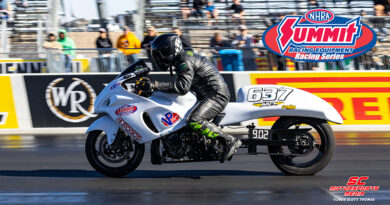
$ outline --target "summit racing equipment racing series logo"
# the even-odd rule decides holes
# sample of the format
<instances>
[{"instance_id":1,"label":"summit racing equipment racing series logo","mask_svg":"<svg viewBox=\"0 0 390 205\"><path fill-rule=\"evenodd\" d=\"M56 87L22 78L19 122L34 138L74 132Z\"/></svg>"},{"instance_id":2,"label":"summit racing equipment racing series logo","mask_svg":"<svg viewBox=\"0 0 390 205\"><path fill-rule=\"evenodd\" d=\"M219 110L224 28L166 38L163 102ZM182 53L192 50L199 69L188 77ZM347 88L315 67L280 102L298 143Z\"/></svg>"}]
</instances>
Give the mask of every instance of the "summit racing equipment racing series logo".
<instances>
[{"instance_id":1,"label":"summit racing equipment racing series logo","mask_svg":"<svg viewBox=\"0 0 390 205\"><path fill-rule=\"evenodd\" d=\"M51 111L59 118L65 121L75 123L82 122L92 117L98 116L94 113L94 108L93 104L96 98L96 94L93 88L85 81L81 79L77 78L72 78L73 83L65 82L63 78L57 78L50 83L46 89L46 95L45 95L47 104Z\"/></svg>"},{"instance_id":2,"label":"summit racing equipment racing series logo","mask_svg":"<svg viewBox=\"0 0 390 205\"><path fill-rule=\"evenodd\" d=\"M305 15L301 16L297 15L293 15L285 16L280 23L274 25L267 29L263 36L263 43L269 50L281 56L295 60L320 62L339 61L361 55L371 50L375 46L377 39L375 32L366 25L361 22L361 17L351 19L343 17L335 16L332 11L325 9L314 9L308 11Z\"/></svg>"}]
</instances>

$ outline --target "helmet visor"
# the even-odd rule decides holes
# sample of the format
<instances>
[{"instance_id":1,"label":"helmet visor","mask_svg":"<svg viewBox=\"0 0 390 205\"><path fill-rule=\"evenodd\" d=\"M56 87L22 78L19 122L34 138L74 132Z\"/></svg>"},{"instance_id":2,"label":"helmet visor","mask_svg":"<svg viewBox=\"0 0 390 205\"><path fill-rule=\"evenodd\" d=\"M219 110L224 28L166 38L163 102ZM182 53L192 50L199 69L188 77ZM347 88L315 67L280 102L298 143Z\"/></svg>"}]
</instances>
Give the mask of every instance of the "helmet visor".
<instances>
[{"instance_id":1,"label":"helmet visor","mask_svg":"<svg viewBox=\"0 0 390 205\"><path fill-rule=\"evenodd\" d=\"M168 60L166 56L165 54L164 56L163 49L152 49L152 55L153 59L159 68L159 69L164 71L168 70L169 64L170 63L166 61Z\"/></svg>"}]
</instances>

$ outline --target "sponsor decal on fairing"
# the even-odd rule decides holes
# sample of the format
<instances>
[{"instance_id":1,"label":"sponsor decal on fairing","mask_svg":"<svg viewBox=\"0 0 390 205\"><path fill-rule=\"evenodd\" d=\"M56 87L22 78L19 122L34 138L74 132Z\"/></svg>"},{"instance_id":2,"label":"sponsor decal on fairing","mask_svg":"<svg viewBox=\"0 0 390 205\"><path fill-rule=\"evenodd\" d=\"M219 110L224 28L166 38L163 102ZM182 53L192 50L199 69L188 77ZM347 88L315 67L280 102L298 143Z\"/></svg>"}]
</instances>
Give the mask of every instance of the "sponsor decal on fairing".
<instances>
[{"instance_id":1,"label":"sponsor decal on fairing","mask_svg":"<svg viewBox=\"0 0 390 205\"><path fill-rule=\"evenodd\" d=\"M295 60L301 61L318 62L322 62L339 61L359 56L371 50L375 46L377 39L375 32L369 27L362 23L362 18L358 17L353 19L337 16L330 10L324 9L315 9L307 11L304 16L298 15L289 15L284 17L280 23L274 25L267 29L263 36L263 43L269 50L281 56Z\"/></svg>"},{"instance_id":2,"label":"sponsor decal on fairing","mask_svg":"<svg viewBox=\"0 0 390 205\"><path fill-rule=\"evenodd\" d=\"M140 140L142 139L142 136L129 125L126 121L119 117L119 118L116 119L116 121L125 132L135 139L139 141Z\"/></svg>"},{"instance_id":3,"label":"sponsor decal on fairing","mask_svg":"<svg viewBox=\"0 0 390 205\"><path fill-rule=\"evenodd\" d=\"M118 108L115 112L116 115L122 116L131 114L137 111L137 107L133 105L127 104L125 104Z\"/></svg>"},{"instance_id":4,"label":"sponsor decal on fairing","mask_svg":"<svg viewBox=\"0 0 390 205\"><path fill-rule=\"evenodd\" d=\"M161 122L166 126L170 126L174 124L178 121L180 117L179 114L171 112L169 112L165 114L165 117L161 118Z\"/></svg>"}]
</instances>

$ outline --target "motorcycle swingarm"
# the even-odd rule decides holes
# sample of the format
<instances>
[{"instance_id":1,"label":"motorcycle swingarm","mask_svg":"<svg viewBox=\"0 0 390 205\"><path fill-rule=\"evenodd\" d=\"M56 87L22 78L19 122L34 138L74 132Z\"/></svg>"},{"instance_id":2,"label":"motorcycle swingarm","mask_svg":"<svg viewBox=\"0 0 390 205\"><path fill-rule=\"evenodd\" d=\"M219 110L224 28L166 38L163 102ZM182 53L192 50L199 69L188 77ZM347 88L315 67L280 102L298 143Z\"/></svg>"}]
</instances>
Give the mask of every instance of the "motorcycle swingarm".
<instances>
[{"instance_id":1,"label":"motorcycle swingarm","mask_svg":"<svg viewBox=\"0 0 390 205\"><path fill-rule=\"evenodd\" d=\"M300 134L305 133L311 130L311 128L297 129L257 129L253 126L249 126L248 138L241 139L243 145L245 145L248 149L248 153L257 153L257 145L276 146L292 146L296 145L297 141L295 136Z\"/></svg>"},{"instance_id":2,"label":"motorcycle swingarm","mask_svg":"<svg viewBox=\"0 0 390 205\"><path fill-rule=\"evenodd\" d=\"M254 144L259 145L289 145L296 142L295 136L308 132L312 129L311 128L295 129L256 129L255 126L251 125L252 126L248 126L248 138L245 138L240 141L242 141L244 145Z\"/></svg>"}]
</instances>

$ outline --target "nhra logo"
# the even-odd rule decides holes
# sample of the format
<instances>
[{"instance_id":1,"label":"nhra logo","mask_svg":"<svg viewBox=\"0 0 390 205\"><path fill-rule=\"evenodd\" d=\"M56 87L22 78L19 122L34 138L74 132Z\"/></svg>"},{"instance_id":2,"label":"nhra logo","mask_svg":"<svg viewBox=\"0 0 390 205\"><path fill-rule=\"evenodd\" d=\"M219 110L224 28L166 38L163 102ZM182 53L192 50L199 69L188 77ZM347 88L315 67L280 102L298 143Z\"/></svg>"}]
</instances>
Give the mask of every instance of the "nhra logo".
<instances>
[{"instance_id":1,"label":"nhra logo","mask_svg":"<svg viewBox=\"0 0 390 205\"><path fill-rule=\"evenodd\" d=\"M365 24L361 23L361 17L352 19L336 16L332 11L324 9L314 9L309 11L303 16L287 16L278 24L274 25L267 29L263 36L263 42L269 50L277 54L294 60L307 61L338 61L358 56L370 51L375 44L377 39L375 32Z\"/></svg>"},{"instance_id":2,"label":"nhra logo","mask_svg":"<svg viewBox=\"0 0 390 205\"><path fill-rule=\"evenodd\" d=\"M115 111L115 114L120 116L127 115L133 113L137 110L137 107L132 105L123 105Z\"/></svg>"},{"instance_id":3,"label":"nhra logo","mask_svg":"<svg viewBox=\"0 0 390 205\"><path fill-rule=\"evenodd\" d=\"M174 124L178 121L180 117L179 114L170 112L169 112L164 115L166 116L162 118L161 121L165 126L170 126Z\"/></svg>"},{"instance_id":4,"label":"nhra logo","mask_svg":"<svg viewBox=\"0 0 390 205\"><path fill-rule=\"evenodd\" d=\"M72 82L69 82L63 78L57 78L51 82L48 86L46 90L46 100L47 104L50 109L56 116L65 121L75 123L82 122L92 117L98 116L94 113L94 108L93 104L96 98L96 94L94 90L88 83L81 79L77 78L72 78Z\"/></svg>"}]
</instances>

